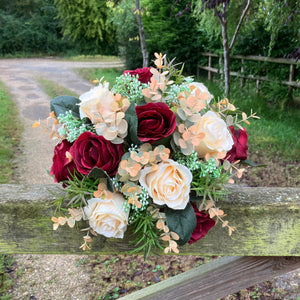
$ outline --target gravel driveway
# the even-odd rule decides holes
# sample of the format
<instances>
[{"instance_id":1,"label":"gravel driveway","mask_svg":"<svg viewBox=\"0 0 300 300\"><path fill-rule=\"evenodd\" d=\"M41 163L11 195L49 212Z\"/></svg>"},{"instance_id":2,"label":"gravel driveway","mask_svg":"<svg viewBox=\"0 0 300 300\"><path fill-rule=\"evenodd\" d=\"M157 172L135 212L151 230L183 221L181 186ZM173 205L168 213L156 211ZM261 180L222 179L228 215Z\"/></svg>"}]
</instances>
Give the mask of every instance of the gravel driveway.
<instances>
[{"instance_id":1,"label":"gravel driveway","mask_svg":"<svg viewBox=\"0 0 300 300\"><path fill-rule=\"evenodd\" d=\"M53 81L73 91L79 95L89 90L93 85L79 77L73 70L77 68L93 68L122 67L122 62L73 62L54 59L4 59L0 61L0 79L8 88L18 106L20 117L24 125L24 130L21 143L22 155L17 158L17 163L19 167L19 183L28 183L33 184L44 183L53 183L52 178L48 176L46 170L50 168L52 164L53 148L55 145L55 141L49 139L47 133L42 135L38 134L43 130L39 128L33 130L32 125L35 120L46 119L49 115L50 99L41 88L36 78L42 78Z\"/></svg>"},{"instance_id":2,"label":"gravel driveway","mask_svg":"<svg viewBox=\"0 0 300 300\"><path fill-rule=\"evenodd\" d=\"M42 128L31 128L34 121L39 120L44 121L49 115L51 98L40 88L37 78L42 78L53 81L80 95L94 86L80 77L72 70L78 68L93 68L122 67L122 62L72 62L53 59L1 59L0 64L0 80L9 90L18 108L20 116L18 122L21 120L24 126L21 143L21 154L17 157L18 173L18 183L39 184L52 184L53 180L47 173L52 164L53 149L56 142L48 137L47 133L41 135ZM15 276L12 294L13 299L37 299L41 300L54 299L90 299L90 295L94 294L95 289L90 286L90 274L86 273L83 268L77 266L76 262L84 260L86 256L58 255L16 255L17 271L22 273L20 277Z\"/></svg>"}]
</instances>

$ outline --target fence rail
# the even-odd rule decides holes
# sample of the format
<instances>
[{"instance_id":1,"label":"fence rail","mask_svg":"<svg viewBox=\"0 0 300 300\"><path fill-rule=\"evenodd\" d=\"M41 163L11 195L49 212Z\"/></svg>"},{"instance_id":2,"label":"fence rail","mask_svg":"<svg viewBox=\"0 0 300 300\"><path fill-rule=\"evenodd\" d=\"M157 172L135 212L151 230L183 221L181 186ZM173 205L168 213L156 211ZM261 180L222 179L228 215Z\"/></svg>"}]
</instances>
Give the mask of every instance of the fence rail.
<instances>
[{"instance_id":1,"label":"fence rail","mask_svg":"<svg viewBox=\"0 0 300 300\"><path fill-rule=\"evenodd\" d=\"M228 197L217 204L228 214L227 218L233 227L237 225L237 229L230 238L223 227L218 223L203 239L192 245L185 246L180 248L180 254L207 255L216 255L225 256L209 263L124 297L131 300L138 299L198 299L213 300L237 292L242 289L296 269L300 268L300 188L270 188L266 187L256 188L233 186L228 188ZM79 247L82 243L82 237L85 233L80 232L80 227L71 229L66 226L53 231L50 219L54 212L53 202L59 195L63 196L64 192L56 185L24 185L2 184L0 188L0 253L75 254L83 253ZM126 233L124 239L107 239L101 236L96 237L91 245L92 250L84 253L89 254L118 254L127 252L135 248L128 243L132 238L130 231Z\"/></svg>"},{"instance_id":2,"label":"fence rail","mask_svg":"<svg viewBox=\"0 0 300 300\"><path fill-rule=\"evenodd\" d=\"M278 58L274 58L259 56L251 56L233 55L229 58L241 60L241 68L239 72L233 71L230 72L230 76L234 76L237 77L242 78L242 86L246 80L244 79L249 79L256 80L258 86L260 81L264 81L273 82L289 86L289 93L291 93L293 88L300 88L300 82L295 79L295 66L300 66L300 62L295 62L297 61L292 59ZM249 74L248 75L244 73L244 60L248 60L260 62L267 62L281 64L286 64L290 65L289 76L288 80L278 80L269 78L266 76L261 76ZM223 56L212 53L206 52L201 52L200 55L208 57L208 66L197 65L197 75L199 75L199 69L202 69L208 71L208 79L212 81L213 73L219 74L223 74L222 63ZM213 67L213 63L212 58L219 58L218 68Z\"/></svg>"}]
</instances>

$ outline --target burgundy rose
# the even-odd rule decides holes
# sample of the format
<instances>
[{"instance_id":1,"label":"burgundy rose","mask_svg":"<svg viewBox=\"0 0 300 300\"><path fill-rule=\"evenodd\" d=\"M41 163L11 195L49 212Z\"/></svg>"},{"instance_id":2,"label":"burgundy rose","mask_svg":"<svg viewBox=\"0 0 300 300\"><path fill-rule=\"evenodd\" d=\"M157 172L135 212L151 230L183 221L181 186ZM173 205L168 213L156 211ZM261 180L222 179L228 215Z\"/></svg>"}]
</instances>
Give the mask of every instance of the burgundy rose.
<instances>
[{"instance_id":1,"label":"burgundy rose","mask_svg":"<svg viewBox=\"0 0 300 300\"><path fill-rule=\"evenodd\" d=\"M118 169L118 166L124 152L122 144L114 144L107 140L102 136L98 136L91 132L84 132L79 136L70 149L70 153L72 156L76 166L77 170L84 175L88 175L89 172L95 167L100 168L105 171L111 176L115 175Z\"/></svg>"},{"instance_id":2,"label":"burgundy rose","mask_svg":"<svg viewBox=\"0 0 300 300\"><path fill-rule=\"evenodd\" d=\"M74 174L75 168L76 170L75 165L73 161L69 161L69 158L66 157L66 152L69 151L72 144L66 140L63 140L60 144L56 145L54 149L53 164L50 171L50 175L54 175L54 178L55 182L60 182L66 180L70 177L70 174Z\"/></svg>"},{"instance_id":3,"label":"burgundy rose","mask_svg":"<svg viewBox=\"0 0 300 300\"><path fill-rule=\"evenodd\" d=\"M129 75L134 76L138 75L138 80L142 83L146 83L150 82L151 76L152 78L152 72L151 74L150 69L149 67L145 67L143 68L139 68L135 70L127 70L122 73L125 74L131 74Z\"/></svg>"},{"instance_id":4,"label":"burgundy rose","mask_svg":"<svg viewBox=\"0 0 300 300\"><path fill-rule=\"evenodd\" d=\"M192 203L191 204L195 212L197 224L193 232L189 241L187 242L190 244L192 244L201 239L205 236L210 229L214 226L216 222L212 219L210 218L209 214L206 213L202 211L199 211L196 205Z\"/></svg>"},{"instance_id":5,"label":"burgundy rose","mask_svg":"<svg viewBox=\"0 0 300 300\"><path fill-rule=\"evenodd\" d=\"M176 119L175 115L169 108L167 104L160 102L155 103L148 103L145 105L140 106L136 106L136 112L138 120L138 130L137 134L140 141L145 142L153 143L163 138L167 137L173 133L176 127Z\"/></svg>"},{"instance_id":6,"label":"burgundy rose","mask_svg":"<svg viewBox=\"0 0 300 300\"><path fill-rule=\"evenodd\" d=\"M247 158L247 151L248 147L247 146L248 137L245 127L242 131L242 129L235 129L234 126L229 126L230 131L231 131L234 144L231 150L227 152L225 159L232 163L238 160L246 160Z\"/></svg>"}]
</instances>

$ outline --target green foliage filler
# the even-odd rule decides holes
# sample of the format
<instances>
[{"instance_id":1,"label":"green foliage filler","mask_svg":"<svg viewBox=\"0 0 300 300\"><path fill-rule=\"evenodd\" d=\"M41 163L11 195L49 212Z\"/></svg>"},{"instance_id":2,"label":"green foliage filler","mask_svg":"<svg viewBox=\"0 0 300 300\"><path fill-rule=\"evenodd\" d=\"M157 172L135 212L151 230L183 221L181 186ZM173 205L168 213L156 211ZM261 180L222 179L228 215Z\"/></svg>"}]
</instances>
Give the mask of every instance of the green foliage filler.
<instances>
[{"instance_id":1,"label":"green foliage filler","mask_svg":"<svg viewBox=\"0 0 300 300\"><path fill-rule=\"evenodd\" d=\"M194 210L191 204L189 202L185 209L181 210L173 210L168 208L167 207L165 211L167 219L167 224L170 230L177 233L180 237L181 238L177 241L178 245L184 245L190 240L192 233L196 226L196 218Z\"/></svg>"}]
</instances>

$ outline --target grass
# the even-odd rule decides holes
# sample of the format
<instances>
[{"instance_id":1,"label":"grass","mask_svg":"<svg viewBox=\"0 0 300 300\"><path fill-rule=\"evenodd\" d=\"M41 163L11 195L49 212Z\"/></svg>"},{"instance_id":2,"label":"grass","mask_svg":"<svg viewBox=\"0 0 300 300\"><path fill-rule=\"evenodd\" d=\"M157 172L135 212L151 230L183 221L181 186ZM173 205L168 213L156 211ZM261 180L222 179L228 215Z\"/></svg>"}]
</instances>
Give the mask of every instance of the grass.
<instances>
[{"instance_id":1,"label":"grass","mask_svg":"<svg viewBox=\"0 0 300 300\"><path fill-rule=\"evenodd\" d=\"M7 300L11 299L11 295L7 294L13 285L13 280L9 277L9 272L12 268L12 266L14 262L14 258L10 255L0 254L0 300Z\"/></svg>"},{"instance_id":2,"label":"grass","mask_svg":"<svg viewBox=\"0 0 300 300\"><path fill-rule=\"evenodd\" d=\"M22 127L18 119L18 112L15 103L13 102L9 93L2 83L0 83L0 103L1 101L0 110L0 182L1 184L13 182L13 178L15 165L13 161L18 147L22 131ZM13 282L9 275L14 260L11 255L0 254L0 300L7 300L12 298L8 293L13 284Z\"/></svg>"},{"instance_id":3,"label":"grass","mask_svg":"<svg viewBox=\"0 0 300 300\"><path fill-rule=\"evenodd\" d=\"M96 55L77 55L73 56L65 56L64 59L71 61L80 61L95 62L93 61L102 62L119 62L120 60L120 58L116 56L112 56Z\"/></svg>"},{"instance_id":4,"label":"grass","mask_svg":"<svg viewBox=\"0 0 300 300\"><path fill-rule=\"evenodd\" d=\"M0 110L0 184L9 183L13 181L15 164L14 163L14 159L21 136L22 130L22 126L18 120L18 113L17 108L14 102L13 102L9 93L2 83L0 83L0 103L1 101Z\"/></svg>"},{"instance_id":5,"label":"grass","mask_svg":"<svg viewBox=\"0 0 300 300\"><path fill-rule=\"evenodd\" d=\"M43 78L37 78L38 82L42 85L42 87L45 92L49 97L54 98L58 96L64 95L68 95L76 97L78 97L78 94L69 90L64 87L63 87L52 81L47 80Z\"/></svg>"},{"instance_id":6,"label":"grass","mask_svg":"<svg viewBox=\"0 0 300 300\"><path fill-rule=\"evenodd\" d=\"M76 70L79 75L89 81L98 80L99 80L103 77L104 77L103 81L106 81L110 83L110 89L115 83L115 79L123 73L123 70L118 68L107 68L103 69L93 68L84 68Z\"/></svg>"},{"instance_id":7,"label":"grass","mask_svg":"<svg viewBox=\"0 0 300 300\"><path fill-rule=\"evenodd\" d=\"M277 156L284 161L299 161L300 145L300 109L288 108L282 109L279 105L271 104L266 101L266 97L262 94L256 94L254 85L250 82L243 88L241 88L239 82L237 81L232 83L231 88L231 101L238 108L250 115L251 108L260 118L260 120L252 120L250 125L244 125L247 130L249 138L249 152L258 152L263 153L269 157ZM203 82L215 97L219 98L223 98L222 90L218 83L213 83L203 78L196 79Z\"/></svg>"}]
</instances>

